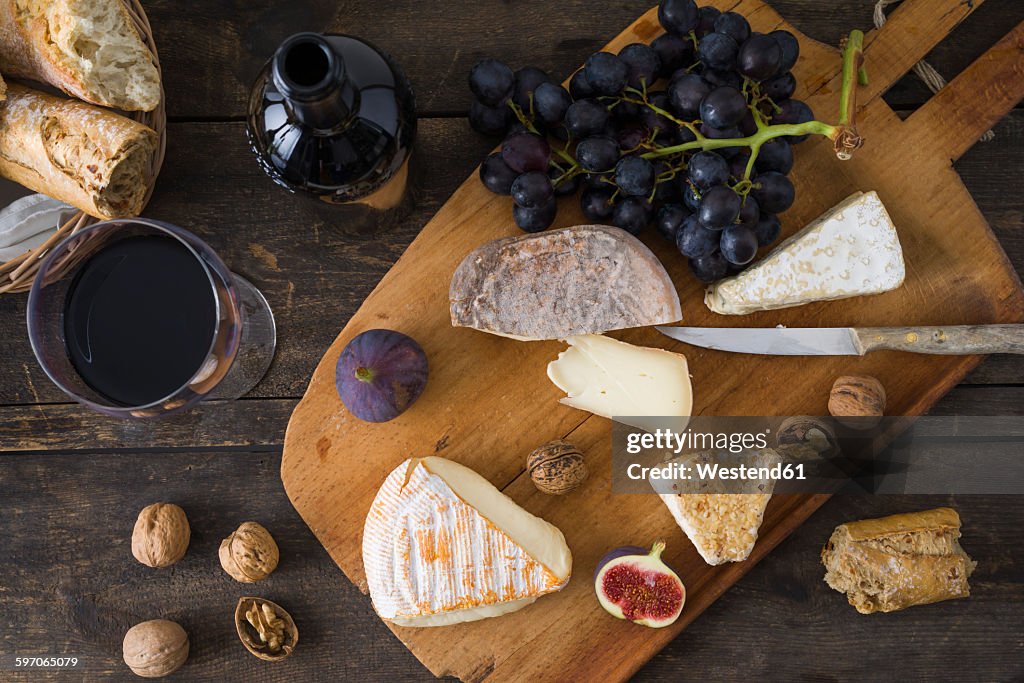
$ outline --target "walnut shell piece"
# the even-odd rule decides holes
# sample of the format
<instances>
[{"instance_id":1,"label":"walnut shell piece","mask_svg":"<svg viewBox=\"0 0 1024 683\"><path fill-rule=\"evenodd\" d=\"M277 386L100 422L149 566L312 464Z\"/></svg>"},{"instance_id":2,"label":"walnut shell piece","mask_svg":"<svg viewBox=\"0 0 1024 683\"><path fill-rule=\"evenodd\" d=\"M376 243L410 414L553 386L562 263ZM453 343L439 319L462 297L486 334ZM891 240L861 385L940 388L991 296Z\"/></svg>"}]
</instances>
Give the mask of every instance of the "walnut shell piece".
<instances>
[{"instance_id":1,"label":"walnut shell piece","mask_svg":"<svg viewBox=\"0 0 1024 683\"><path fill-rule=\"evenodd\" d=\"M884 413L886 402L886 392L880 381L870 376L841 376L835 380L830 395L828 406L829 411L842 425L855 429L870 429L878 425Z\"/></svg>"},{"instance_id":2,"label":"walnut shell piece","mask_svg":"<svg viewBox=\"0 0 1024 683\"><path fill-rule=\"evenodd\" d=\"M573 445L561 440L555 440L543 445L530 453L527 459L527 469L536 487L542 492L554 495L563 495L577 489L588 476L588 471L582 452Z\"/></svg>"},{"instance_id":3,"label":"walnut shell piece","mask_svg":"<svg viewBox=\"0 0 1024 683\"><path fill-rule=\"evenodd\" d=\"M290 614L276 603L261 598L251 597L241 597L236 607L235 614L236 630L242 643L251 654L266 661L279 661L289 657L298 642L298 630Z\"/></svg>"},{"instance_id":4,"label":"walnut shell piece","mask_svg":"<svg viewBox=\"0 0 1024 683\"><path fill-rule=\"evenodd\" d=\"M792 453L799 453L802 446L821 458L830 458L839 454L840 448L835 432L828 419L808 416L792 416L782 421L776 432L776 438L777 446L780 451L786 451L790 448Z\"/></svg>"},{"instance_id":5,"label":"walnut shell piece","mask_svg":"<svg viewBox=\"0 0 1024 683\"><path fill-rule=\"evenodd\" d=\"M228 537L223 540L219 548L219 557L222 568L238 582L252 583L262 580L275 570L279 561L279 550L272 536L263 526L255 522L249 521L243 523Z\"/></svg>"},{"instance_id":6,"label":"walnut shell piece","mask_svg":"<svg viewBox=\"0 0 1024 683\"><path fill-rule=\"evenodd\" d=\"M140 622L127 631L123 641L123 659L133 673L141 677L154 678L162 677L174 672L182 666L188 658L189 650L188 635L180 625L172 621L161 619Z\"/></svg>"},{"instance_id":7,"label":"walnut shell piece","mask_svg":"<svg viewBox=\"0 0 1024 683\"><path fill-rule=\"evenodd\" d=\"M132 553L138 561L148 566L158 568L169 566L180 560L186 553L190 540L190 528L184 509L172 503L154 503L141 510L135 524L132 535Z\"/></svg>"}]
</instances>

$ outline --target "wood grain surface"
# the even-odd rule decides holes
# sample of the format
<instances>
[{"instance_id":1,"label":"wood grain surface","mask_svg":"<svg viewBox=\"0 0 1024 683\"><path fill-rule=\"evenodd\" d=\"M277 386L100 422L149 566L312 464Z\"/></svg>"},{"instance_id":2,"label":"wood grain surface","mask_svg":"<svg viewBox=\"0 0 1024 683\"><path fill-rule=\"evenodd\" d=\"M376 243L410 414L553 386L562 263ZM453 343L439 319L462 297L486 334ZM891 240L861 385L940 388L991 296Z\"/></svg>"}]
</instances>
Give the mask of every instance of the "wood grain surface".
<instances>
[{"instance_id":1,"label":"wood grain surface","mask_svg":"<svg viewBox=\"0 0 1024 683\"><path fill-rule=\"evenodd\" d=\"M348 577L365 590L361 550L363 522L381 481L406 457L436 454L470 465L525 508L560 527L573 551L576 574L587 576L607 549L667 536L675 526L658 498L614 496L605 477L595 477L569 499L540 495L524 473L524 454L545 441L564 437L582 448L596 473L611 467L610 422L556 404L560 394L542 371L563 346L556 342L521 343L450 326L447 285L461 258L481 244L519 232L509 220L507 199L493 195L471 176L437 213L352 318L324 356L288 426L281 474L290 500ZM745 316L741 323L711 315L702 305L702 286L687 274L685 265L657 236L645 235L678 287L688 325L815 326L995 322L1024 322L1024 295L1018 278L949 162L989 125L983 118L944 138L952 147L922 147L913 132L921 129L914 116L902 123L879 95L978 5L917 0L905 4L884 29L866 34L865 60L872 83L858 95L858 129L868 142L852 162L838 163L828 140L815 139L798 148L793 178L798 202L783 215L787 235L857 190L877 190L899 230L909 274L902 288L888 294ZM823 502L824 496L775 496L768 507L755 550L746 562L709 568L689 543L670 544L664 556L687 581L687 604L678 623L648 632L608 619L593 599L590 582L573 581L560 593L504 618L438 629L391 628L432 673L474 681L628 678ZM670 343L649 328L614 334L627 340L687 352L695 389L694 414L759 415L769 399L774 414L824 414L826 395L819 389L847 371L879 377L887 388L891 413L912 416L928 409L978 362L978 357L931 357L883 352L860 358L771 358L719 353ZM342 348L358 333L381 325L410 335L424 347L431 364L431 380L414 408L385 425L360 422L342 408L335 389L335 365ZM837 118L840 60L837 50L803 38L796 73L799 96L827 121ZM1004 81L1021 56L1002 47L1017 40L1012 34L980 58L981 67L971 67L975 97L996 114L1008 111L1024 94L1024 80ZM741 12L759 32L792 27L760 0L724 0L712 4ZM606 46L612 53L633 42L649 42L663 31L651 9ZM585 222L577 208L561 204L555 228ZM928 182L907 185L908 172Z\"/></svg>"},{"instance_id":2,"label":"wood grain surface","mask_svg":"<svg viewBox=\"0 0 1024 683\"><path fill-rule=\"evenodd\" d=\"M523 2L435 3L306 0L196 1L186 8L168 0L144 0L165 65L171 120L168 160L148 215L192 228L267 294L279 322L279 352L270 373L249 398L143 424L113 421L68 403L36 366L24 332L25 296L0 296L0 451L0 656L75 653L85 658L84 669L56 674L8 671L0 658L0 680L135 680L120 660L120 641L129 625L155 616L180 619L192 636L192 659L171 681L433 680L426 670L375 616L367 598L348 582L287 501L279 476L281 446L288 417L326 348L414 237L494 144L467 127L465 74L478 57L496 54L515 66L537 64L561 78L647 8L650 2ZM834 497L638 672L635 681L771 679L800 680L1019 680L1024 678L1024 552L1015 540L1024 521L1024 498L922 497ZM420 91L421 128L410 202L396 213L374 216L307 203L284 194L262 175L244 144L244 98L257 68L281 38L299 29L341 30L370 38L397 56ZM980 562L969 599L872 617L860 616L822 582L819 549L836 523L938 505L953 505L964 519L964 547ZM289 608L303 633L299 650L288 661L270 666L246 654L234 633L231 615L237 597L251 591L223 575L215 558L218 541L244 519L258 519L274 533L283 550L281 567L257 592ZM1024 137L1024 111L1016 109L995 126L996 141L974 145L954 165L1018 273L1024 272L1024 196L1020 192ZM1024 363L1014 356L991 356L930 411L942 415L1024 415ZM160 499L183 504L193 524L193 543L183 562L164 571L148 570L131 558L129 537L138 509ZM1024 2L987 0L929 52L928 58L945 76L956 76L1024 18ZM870 29L872 1L772 0L771 5L805 34L831 45L852 27ZM902 120L930 99L925 87L910 74L882 95Z\"/></svg>"}]
</instances>

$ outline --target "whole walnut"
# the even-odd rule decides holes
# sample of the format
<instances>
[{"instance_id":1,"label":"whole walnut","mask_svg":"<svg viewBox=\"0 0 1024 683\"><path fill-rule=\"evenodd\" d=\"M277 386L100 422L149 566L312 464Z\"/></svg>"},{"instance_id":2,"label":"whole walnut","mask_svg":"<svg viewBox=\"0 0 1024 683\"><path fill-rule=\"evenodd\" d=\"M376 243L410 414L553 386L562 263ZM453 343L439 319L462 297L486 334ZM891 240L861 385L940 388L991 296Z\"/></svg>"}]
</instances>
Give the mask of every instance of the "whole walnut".
<instances>
[{"instance_id":1,"label":"whole walnut","mask_svg":"<svg viewBox=\"0 0 1024 683\"><path fill-rule=\"evenodd\" d=\"M841 376L834 381L828 404L829 411L842 425L855 429L870 429L878 425L883 417L887 399L885 389L879 380L870 376Z\"/></svg>"},{"instance_id":2,"label":"whole walnut","mask_svg":"<svg viewBox=\"0 0 1024 683\"><path fill-rule=\"evenodd\" d=\"M132 535L132 553L139 562L151 567L166 567L180 560L185 554L190 541L190 527L185 513L181 507L171 503L155 503L142 509L135 524Z\"/></svg>"},{"instance_id":3,"label":"whole walnut","mask_svg":"<svg viewBox=\"0 0 1024 683\"><path fill-rule=\"evenodd\" d=\"M223 540L219 549L219 556L222 567L231 576L239 582L254 583L267 577L277 566L279 559L279 550L274 540L268 531L258 523L249 521L243 523L228 537Z\"/></svg>"},{"instance_id":4,"label":"whole walnut","mask_svg":"<svg viewBox=\"0 0 1024 683\"><path fill-rule=\"evenodd\" d=\"M527 458L527 469L536 487L542 492L555 495L563 495L577 489L588 476L588 470L582 452L573 445L561 440L556 440L547 443L531 452Z\"/></svg>"},{"instance_id":5,"label":"whole walnut","mask_svg":"<svg viewBox=\"0 0 1024 683\"><path fill-rule=\"evenodd\" d=\"M173 621L159 619L140 623L131 628L125 635L123 642L123 659L133 673L141 677L154 678L165 676L175 671L186 662L189 652L189 644L188 635L181 626Z\"/></svg>"}]
</instances>

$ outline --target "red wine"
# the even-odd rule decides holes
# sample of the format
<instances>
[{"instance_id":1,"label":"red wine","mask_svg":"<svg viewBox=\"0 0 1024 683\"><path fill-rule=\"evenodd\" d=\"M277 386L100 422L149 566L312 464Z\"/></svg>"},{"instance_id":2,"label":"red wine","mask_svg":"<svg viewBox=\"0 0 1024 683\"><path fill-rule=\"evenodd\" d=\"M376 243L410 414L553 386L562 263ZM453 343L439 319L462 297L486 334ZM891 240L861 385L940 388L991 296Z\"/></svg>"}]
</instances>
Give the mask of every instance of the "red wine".
<instances>
[{"instance_id":1,"label":"red wine","mask_svg":"<svg viewBox=\"0 0 1024 683\"><path fill-rule=\"evenodd\" d=\"M86 383L109 401L126 406L141 406L161 400L181 388L198 372L210 351L217 324L216 299L210 274L194 252L174 238L163 236L135 236L117 241L93 255L79 270L67 293L64 306L65 345L72 365Z\"/></svg>"}]
</instances>

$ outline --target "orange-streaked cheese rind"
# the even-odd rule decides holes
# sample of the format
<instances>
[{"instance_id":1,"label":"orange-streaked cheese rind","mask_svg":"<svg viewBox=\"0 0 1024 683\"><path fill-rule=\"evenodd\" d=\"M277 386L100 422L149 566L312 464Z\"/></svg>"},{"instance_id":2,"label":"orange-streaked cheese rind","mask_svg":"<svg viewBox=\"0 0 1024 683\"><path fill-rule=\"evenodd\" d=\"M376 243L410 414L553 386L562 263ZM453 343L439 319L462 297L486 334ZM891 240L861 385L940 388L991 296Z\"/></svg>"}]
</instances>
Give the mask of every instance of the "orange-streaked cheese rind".
<instances>
[{"instance_id":1,"label":"orange-streaked cheese rind","mask_svg":"<svg viewBox=\"0 0 1024 683\"><path fill-rule=\"evenodd\" d=\"M365 521L363 541L363 557L370 594L375 610L383 618L405 626L439 625L494 616L523 607L542 595L562 589L570 577L565 566L550 568L537 559L510 535L456 493L455 488L428 466L432 462L442 461L445 471L472 478L477 494L506 498L499 506L507 516L509 511L528 516L526 525L538 525L545 543L565 543L561 533L553 526L523 510L470 469L441 458L408 459L391 472L379 490ZM481 482L494 491L479 488Z\"/></svg>"}]
</instances>

